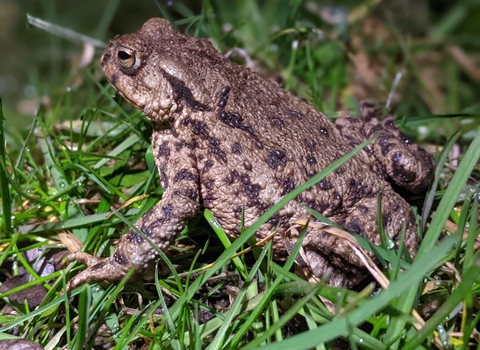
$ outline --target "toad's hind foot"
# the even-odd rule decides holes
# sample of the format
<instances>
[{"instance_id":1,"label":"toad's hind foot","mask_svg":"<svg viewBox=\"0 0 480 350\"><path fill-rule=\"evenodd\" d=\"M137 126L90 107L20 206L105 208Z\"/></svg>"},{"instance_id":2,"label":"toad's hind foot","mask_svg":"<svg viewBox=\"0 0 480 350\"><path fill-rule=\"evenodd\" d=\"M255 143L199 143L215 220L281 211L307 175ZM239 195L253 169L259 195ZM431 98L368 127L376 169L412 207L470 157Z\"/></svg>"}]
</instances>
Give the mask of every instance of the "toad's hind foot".
<instances>
[{"instance_id":1,"label":"toad's hind foot","mask_svg":"<svg viewBox=\"0 0 480 350\"><path fill-rule=\"evenodd\" d=\"M66 290L70 291L86 283L94 281L111 281L120 280L128 273L130 266L123 265L115 261L114 256L107 258L98 258L84 252L78 252L71 254L68 258L69 261L79 261L85 263L88 267L88 268L75 276L67 283Z\"/></svg>"}]
</instances>

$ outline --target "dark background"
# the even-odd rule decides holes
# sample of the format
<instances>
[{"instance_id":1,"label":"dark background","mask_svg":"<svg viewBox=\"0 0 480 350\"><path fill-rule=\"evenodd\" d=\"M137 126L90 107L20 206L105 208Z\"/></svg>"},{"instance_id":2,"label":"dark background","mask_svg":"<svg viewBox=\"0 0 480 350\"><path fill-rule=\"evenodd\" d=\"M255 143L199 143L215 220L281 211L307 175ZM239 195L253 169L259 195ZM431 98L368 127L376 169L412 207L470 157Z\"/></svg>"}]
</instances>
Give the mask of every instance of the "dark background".
<instances>
[{"instance_id":1,"label":"dark background","mask_svg":"<svg viewBox=\"0 0 480 350\"><path fill-rule=\"evenodd\" d=\"M441 120L430 125L420 137L448 136L459 128L463 128L468 140L478 131L480 50L480 1L411 1L389 0L370 6L372 2L344 1L251 1L247 0L225 1L134 1L8 0L0 0L0 49L3 55L0 70L0 95L4 102L7 132L13 130L26 131L26 122L33 117L41 102L52 109L70 93L69 109L54 118L55 120L76 119L81 108L88 108L90 93L96 93L93 80L104 82L98 63L102 49L97 47L95 59L85 68L78 66L84 46L28 25L27 14L105 42L117 34L135 31L150 17L159 16L178 22L180 30L196 35L212 38L215 45L224 53L235 47L244 48L262 74L269 76L308 99L325 112L352 108L352 101L368 97L381 102L386 101L396 73L404 73L393 102L399 114L414 117L436 116ZM310 68L304 57L308 45L315 60ZM460 49L468 63L450 53L452 47ZM301 43L292 66L292 42ZM466 112L464 119L443 117ZM372 82L364 77L365 73L376 79ZM470 64L474 70L469 72L464 66ZM359 55L354 61L349 53Z\"/></svg>"}]
</instances>

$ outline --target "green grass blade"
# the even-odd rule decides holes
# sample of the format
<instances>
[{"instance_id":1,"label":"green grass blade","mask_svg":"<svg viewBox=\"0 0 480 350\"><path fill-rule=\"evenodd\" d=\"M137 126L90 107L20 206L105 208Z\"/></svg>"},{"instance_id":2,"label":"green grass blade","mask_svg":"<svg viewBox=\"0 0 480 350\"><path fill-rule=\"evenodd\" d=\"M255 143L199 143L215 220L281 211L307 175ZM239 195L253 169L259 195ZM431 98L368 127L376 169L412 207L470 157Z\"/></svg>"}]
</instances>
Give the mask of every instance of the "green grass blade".
<instances>
[{"instance_id":1,"label":"green grass blade","mask_svg":"<svg viewBox=\"0 0 480 350\"><path fill-rule=\"evenodd\" d=\"M438 158L434 176L434 180L428 193L427 194L423 207L422 216L422 225L423 231L425 230L427 221L429 217L428 213L429 213L432 207L435 197L436 191L444 165L452 148L460 135L457 131L455 134L451 136L444 146Z\"/></svg>"},{"instance_id":2,"label":"green grass blade","mask_svg":"<svg viewBox=\"0 0 480 350\"><path fill-rule=\"evenodd\" d=\"M449 215L467 179L480 155L480 137L477 137L471 144L460 165L439 205L428 230L420 247L417 255L417 259L434 247ZM418 294L419 284L412 283L408 291L401 294L395 304L398 310L403 313L408 313L412 307ZM387 341L397 339L396 343L389 345L394 349L398 348L400 334L404 331L407 320L398 317L393 319L391 324L387 331L386 338ZM453 141L457 137L453 136L449 144L453 146ZM436 173L440 170L437 168Z\"/></svg>"},{"instance_id":3,"label":"green grass blade","mask_svg":"<svg viewBox=\"0 0 480 350\"><path fill-rule=\"evenodd\" d=\"M207 220L212 228L219 238L226 250L232 245L230 240L216 218L215 218L210 210L206 209L204 211L204 216ZM232 260L240 274L241 274L243 278L247 278L248 272L246 266L243 264L241 259L238 256L232 259Z\"/></svg>"},{"instance_id":4,"label":"green grass blade","mask_svg":"<svg viewBox=\"0 0 480 350\"><path fill-rule=\"evenodd\" d=\"M322 282L315 285L311 285L310 290L305 296L298 301L286 312L282 316L275 325L275 327L271 327L266 330L260 337L256 338L245 347L244 346L244 350L256 348L263 342L264 342L278 329L283 325L284 325L297 314L299 310L303 308L304 305L317 295L319 291L323 286Z\"/></svg>"},{"instance_id":5,"label":"green grass blade","mask_svg":"<svg viewBox=\"0 0 480 350\"><path fill-rule=\"evenodd\" d=\"M8 178L6 170L6 159L5 144L4 129L3 125L5 120L3 112L3 105L1 97L0 100L0 161L2 162L2 166L0 168L0 190L2 202L2 210L3 222L7 235L12 235L11 205L10 192ZM3 233L0 237L3 238Z\"/></svg>"},{"instance_id":6,"label":"green grass blade","mask_svg":"<svg viewBox=\"0 0 480 350\"><path fill-rule=\"evenodd\" d=\"M316 329L305 332L287 339L280 343L273 343L262 348L268 350L308 349L321 343L329 341L342 336L344 337L350 334L352 327L359 325L369 317L383 309L394 299L401 293L409 289L412 285L420 282L425 274L438 265L446 254L452 249L456 239L453 237L449 237L421 258L415 261L410 270L393 282L388 289L383 290L370 300L366 302L350 313L340 317L328 324L321 326Z\"/></svg>"},{"instance_id":7,"label":"green grass blade","mask_svg":"<svg viewBox=\"0 0 480 350\"><path fill-rule=\"evenodd\" d=\"M473 259L473 264L467 269L463 271L462 281L456 288L451 295L425 324L416 336L409 340L403 348L405 350L412 350L417 348L421 343L425 339L441 324L446 320L450 313L464 298L464 296L472 291L472 286L478 282L478 277L480 274L480 252L477 252Z\"/></svg>"},{"instance_id":8,"label":"green grass blade","mask_svg":"<svg viewBox=\"0 0 480 350\"><path fill-rule=\"evenodd\" d=\"M207 348L207 350L217 350L221 349L223 345L226 338L225 335L227 331L234 319L241 311L244 300L247 294L249 285L254 279L259 269L262 262L267 254L268 249L267 247L261 251L261 253L250 272L230 309L227 313L223 315L225 317L222 325L218 331L213 341ZM269 245L271 245L273 241L269 241Z\"/></svg>"},{"instance_id":9,"label":"green grass blade","mask_svg":"<svg viewBox=\"0 0 480 350\"><path fill-rule=\"evenodd\" d=\"M459 195L472 171L475 167L480 157L480 135L478 135L472 142L469 147L449 185L437 209L437 211L421 244L417 254L417 258L421 257L432 249L435 245L449 216L451 211L455 204Z\"/></svg>"}]
</instances>

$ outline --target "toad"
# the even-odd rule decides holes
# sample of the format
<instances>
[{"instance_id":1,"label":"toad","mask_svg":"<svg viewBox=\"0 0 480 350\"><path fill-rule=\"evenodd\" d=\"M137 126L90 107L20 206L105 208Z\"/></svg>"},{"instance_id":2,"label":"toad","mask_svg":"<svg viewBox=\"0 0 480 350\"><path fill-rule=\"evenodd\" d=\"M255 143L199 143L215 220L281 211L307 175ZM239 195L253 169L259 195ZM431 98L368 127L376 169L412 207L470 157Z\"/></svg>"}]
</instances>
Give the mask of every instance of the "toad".
<instances>
[{"instance_id":1,"label":"toad","mask_svg":"<svg viewBox=\"0 0 480 350\"><path fill-rule=\"evenodd\" d=\"M133 266L138 274L144 272L157 256L155 251L145 236L164 251L171 245L188 220L203 207L212 212L231 239L238 237L243 215L245 227L250 226L266 211L288 193L364 141L375 135L375 140L335 171L291 201L256 232L255 237L260 240L276 229L273 244L274 256L284 258L288 253L285 238L290 227L300 220L316 221L304 207L312 208L335 222L379 245L380 237L377 221L377 204L380 193L383 229L397 245L405 230L404 243L413 257L416 253L418 242L417 229L412 208L392 187L400 187L412 192L423 191L431 181L433 173L432 157L424 150L409 141L395 126L391 117L380 122L366 113L359 117L346 115L334 123L308 103L246 68L232 62L217 51L208 40L183 35L175 31L166 19L149 19L137 33L114 37L102 56L101 65L108 79L121 96L146 114L154 125L152 138L153 150L163 191L163 198L135 224L144 236L132 230L123 235L112 257L95 257L83 252L74 253L74 258L87 264L88 268L69 281L68 290L90 281L121 279ZM351 249L342 239L327 233L316 225L308 228L302 247L308 258L310 271L333 286L352 287L364 278L366 271Z\"/></svg>"}]
</instances>

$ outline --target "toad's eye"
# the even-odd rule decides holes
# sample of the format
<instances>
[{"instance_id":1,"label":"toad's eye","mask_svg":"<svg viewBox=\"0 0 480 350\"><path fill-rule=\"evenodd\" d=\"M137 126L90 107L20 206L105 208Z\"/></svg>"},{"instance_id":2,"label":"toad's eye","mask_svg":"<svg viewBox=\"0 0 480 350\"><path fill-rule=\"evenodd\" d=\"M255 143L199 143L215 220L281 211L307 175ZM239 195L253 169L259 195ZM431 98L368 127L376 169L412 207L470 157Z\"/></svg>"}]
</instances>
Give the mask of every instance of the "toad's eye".
<instances>
[{"instance_id":1,"label":"toad's eye","mask_svg":"<svg viewBox=\"0 0 480 350\"><path fill-rule=\"evenodd\" d=\"M124 50L118 52L118 58L123 61L125 61L129 60L133 58L129 53Z\"/></svg>"},{"instance_id":2,"label":"toad's eye","mask_svg":"<svg viewBox=\"0 0 480 350\"><path fill-rule=\"evenodd\" d=\"M121 67L125 70L127 74L131 74L136 69L140 66L140 59L136 57L135 51L132 50L124 47L120 47L117 51L117 55L118 61Z\"/></svg>"}]
</instances>

